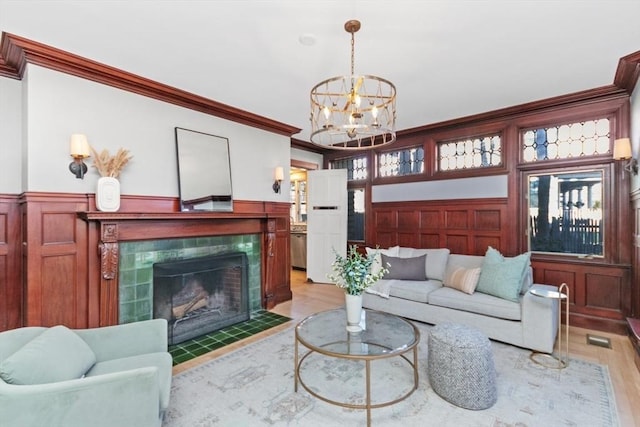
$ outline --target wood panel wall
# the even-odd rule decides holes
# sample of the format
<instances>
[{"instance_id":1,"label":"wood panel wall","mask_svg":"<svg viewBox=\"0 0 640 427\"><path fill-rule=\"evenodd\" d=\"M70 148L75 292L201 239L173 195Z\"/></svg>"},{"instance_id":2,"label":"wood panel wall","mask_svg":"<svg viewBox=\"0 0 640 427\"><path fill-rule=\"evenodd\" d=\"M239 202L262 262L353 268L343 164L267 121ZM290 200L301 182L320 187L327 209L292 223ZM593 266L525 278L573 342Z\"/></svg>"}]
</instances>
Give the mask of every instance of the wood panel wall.
<instances>
[{"instance_id":1,"label":"wood panel wall","mask_svg":"<svg viewBox=\"0 0 640 427\"><path fill-rule=\"evenodd\" d=\"M21 326L22 280L20 265L21 261L20 215L17 197L9 196L0 196L0 331L15 328Z\"/></svg>"},{"instance_id":2,"label":"wood panel wall","mask_svg":"<svg viewBox=\"0 0 640 427\"><path fill-rule=\"evenodd\" d=\"M452 253L484 255L489 245L508 254L513 254L514 245L509 238L507 199L474 199L458 200L436 201L396 202L374 203L372 207L374 226L373 241L368 242L368 246L388 247L397 245L406 247L425 248L449 248Z\"/></svg>"},{"instance_id":3,"label":"wood panel wall","mask_svg":"<svg viewBox=\"0 0 640 427\"><path fill-rule=\"evenodd\" d=\"M629 285L631 270L629 266L599 263L591 263L587 261L576 262L571 260L551 259L537 254L531 258L534 272L534 282L539 283L550 284L556 286L566 283L569 289L570 317L570 325L622 334L626 334L626 316L630 311L631 297L631 290Z\"/></svg>"},{"instance_id":4,"label":"wood panel wall","mask_svg":"<svg viewBox=\"0 0 640 427\"><path fill-rule=\"evenodd\" d=\"M374 224L373 237L367 242L367 246L391 247L396 245L420 248L449 248L453 254L485 255L488 245L498 249L506 256L518 255L517 237L517 215L510 206L507 199L469 199L465 200L427 201L376 203L371 206ZM566 282L570 291L570 323L576 326L622 334L626 333L625 316L631 312L632 290L630 284L631 266L627 265L604 263L600 261L576 260L532 254L534 282L558 286Z\"/></svg>"},{"instance_id":5,"label":"wood panel wall","mask_svg":"<svg viewBox=\"0 0 640 427\"><path fill-rule=\"evenodd\" d=\"M176 210L177 202L174 198L123 196L120 213L122 218L109 221L95 210L93 195L50 193L26 193L19 197L8 196L0 197L0 331L23 326L49 326L61 324L74 328L98 327L117 323L118 297L117 273L114 278L104 278L105 262L117 263L117 258L111 259L102 255L114 253L104 249L104 235L112 229L115 245L119 239L138 240L158 238L204 236L237 233L241 234L248 226L252 233L263 233L265 246L269 248L269 257L263 255L262 278L263 306L268 308L292 298L289 283L289 204L283 203L234 201L234 213L212 214L187 219Z\"/></svg>"}]
</instances>

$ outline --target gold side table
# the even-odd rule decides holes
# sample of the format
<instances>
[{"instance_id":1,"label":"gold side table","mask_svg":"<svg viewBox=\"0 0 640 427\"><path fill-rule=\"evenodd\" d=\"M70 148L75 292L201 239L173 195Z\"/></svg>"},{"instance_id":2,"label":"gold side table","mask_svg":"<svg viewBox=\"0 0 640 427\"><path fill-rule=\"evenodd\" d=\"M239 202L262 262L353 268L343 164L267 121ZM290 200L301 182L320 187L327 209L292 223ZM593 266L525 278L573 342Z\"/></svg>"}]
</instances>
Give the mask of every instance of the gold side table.
<instances>
[{"instance_id":1,"label":"gold side table","mask_svg":"<svg viewBox=\"0 0 640 427\"><path fill-rule=\"evenodd\" d=\"M545 367L555 369L563 369L568 365L569 361L569 289L566 283L562 283L557 291L536 288L532 288L529 292L538 297L554 299L558 300L558 339L559 347L557 356L552 353L550 354L533 351L529 358L534 362ZM565 325L564 344L563 341L561 315L562 301L564 300L565 304Z\"/></svg>"}]
</instances>

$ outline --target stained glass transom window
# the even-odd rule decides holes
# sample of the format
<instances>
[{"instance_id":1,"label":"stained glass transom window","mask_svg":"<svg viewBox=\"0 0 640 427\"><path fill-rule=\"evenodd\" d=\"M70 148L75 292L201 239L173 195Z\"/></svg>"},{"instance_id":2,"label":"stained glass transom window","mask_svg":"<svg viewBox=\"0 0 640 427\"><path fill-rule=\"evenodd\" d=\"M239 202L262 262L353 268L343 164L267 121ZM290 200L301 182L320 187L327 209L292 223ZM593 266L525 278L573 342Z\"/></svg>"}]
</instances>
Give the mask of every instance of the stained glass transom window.
<instances>
[{"instance_id":1,"label":"stained glass transom window","mask_svg":"<svg viewBox=\"0 0 640 427\"><path fill-rule=\"evenodd\" d=\"M354 158L339 159L331 162L331 169L347 169L347 178L349 181L356 180L366 180L368 176L367 157L352 157Z\"/></svg>"},{"instance_id":2,"label":"stained glass transom window","mask_svg":"<svg viewBox=\"0 0 640 427\"><path fill-rule=\"evenodd\" d=\"M421 147L416 147L403 150L380 154L378 157L378 175L381 177L400 176L416 174L422 173L424 170L424 149Z\"/></svg>"},{"instance_id":3,"label":"stained glass transom window","mask_svg":"<svg viewBox=\"0 0 640 427\"><path fill-rule=\"evenodd\" d=\"M610 153L610 121L606 118L599 119L523 131L523 161L528 162L573 158Z\"/></svg>"},{"instance_id":4,"label":"stained glass transom window","mask_svg":"<svg viewBox=\"0 0 640 427\"><path fill-rule=\"evenodd\" d=\"M500 166L502 163L501 138L499 135L494 135L454 141L445 142L438 144L438 163L440 171L447 171L489 167Z\"/></svg>"}]
</instances>

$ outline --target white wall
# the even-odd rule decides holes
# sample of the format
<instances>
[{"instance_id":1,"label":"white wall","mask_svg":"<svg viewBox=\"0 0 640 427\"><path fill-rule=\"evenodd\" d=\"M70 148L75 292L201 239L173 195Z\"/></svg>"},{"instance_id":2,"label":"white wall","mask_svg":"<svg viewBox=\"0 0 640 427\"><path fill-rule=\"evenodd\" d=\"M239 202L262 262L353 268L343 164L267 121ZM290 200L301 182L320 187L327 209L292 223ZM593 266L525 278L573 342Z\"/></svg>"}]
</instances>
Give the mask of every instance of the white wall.
<instances>
[{"instance_id":1,"label":"white wall","mask_svg":"<svg viewBox=\"0 0 640 427\"><path fill-rule=\"evenodd\" d=\"M0 193L13 194L18 194L22 192L22 95L22 82L18 80L6 78L0 78Z\"/></svg>"},{"instance_id":2,"label":"white wall","mask_svg":"<svg viewBox=\"0 0 640 427\"><path fill-rule=\"evenodd\" d=\"M309 163L313 163L318 165L318 169L323 169L323 156L320 154L299 149L291 148L291 159L293 159Z\"/></svg>"},{"instance_id":3,"label":"white wall","mask_svg":"<svg viewBox=\"0 0 640 427\"><path fill-rule=\"evenodd\" d=\"M491 176L444 180L372 186L372 203L386 202L409 201L440 200L475 198L502 198L507 197L508 189L508 178L507 175Z\"/></svg>"},{"instance_id":4,"label":"white wall","mask_svg":"<svg viewBox=\"0 0 640 427\"><path fill-rule=\"evenodd\" d=\"M288 202L288 192L276 194L271 190L275 166L290 164L290 141L288 137L261 130L93 82L29 64L27 74L22 83L28 86L25 109L26 131L25 139L28 156L27 182L22 185L24 191L93 193L99 176L92 166L84 180L77 179L67 170L70 161L68 140L72 133L85 133L91 145L99 152L107 148L112 155L120 147L130 150L133 158L120 177L122 194L178 197L178 186L174 132L176 126L229 138L234 199ZM3 151L10 150L12 158L16 158L15 148L3 138L0 144ZM8 187L1 183L0 192L17 192L15 185Z\"/></svg>"}]
</instances>

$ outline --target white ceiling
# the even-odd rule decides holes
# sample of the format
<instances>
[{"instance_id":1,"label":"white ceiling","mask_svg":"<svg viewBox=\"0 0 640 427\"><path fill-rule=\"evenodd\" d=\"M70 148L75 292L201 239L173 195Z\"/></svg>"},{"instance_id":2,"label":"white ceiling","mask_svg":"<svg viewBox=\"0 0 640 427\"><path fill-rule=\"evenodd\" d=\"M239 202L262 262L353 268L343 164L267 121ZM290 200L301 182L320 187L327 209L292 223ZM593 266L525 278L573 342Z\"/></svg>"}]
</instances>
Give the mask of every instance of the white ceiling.
<instances>
[{"instance_id":1,"label":"white ceiling","mask_svg":"<svg viewBox=\"0 0 640 427\"><path fill-rule=\"evenodd\" d=\"M397 130L401 130L612 84L619 58L640 50L640 0L276 0L55 1L0 0L0 31L12 33L275 120L303 129L296 137L308 141L310 88L323 79L350 73L350 36L342 27L348 19L360 19L363 28L356 34L356 74L373 74L393 81L397 88ZM309 34L316 40L313 46L302 45L298 38Z\"/></svg>"}]
</instances>

